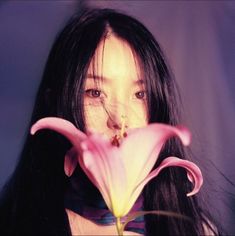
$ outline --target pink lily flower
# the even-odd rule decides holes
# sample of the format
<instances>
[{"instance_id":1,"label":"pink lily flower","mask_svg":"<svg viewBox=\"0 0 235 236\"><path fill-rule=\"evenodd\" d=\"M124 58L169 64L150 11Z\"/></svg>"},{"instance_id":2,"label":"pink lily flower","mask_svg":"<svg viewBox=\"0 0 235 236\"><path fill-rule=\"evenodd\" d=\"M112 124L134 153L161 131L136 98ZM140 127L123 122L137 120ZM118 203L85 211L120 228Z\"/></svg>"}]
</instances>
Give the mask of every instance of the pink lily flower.
<instances>
[{"instance_id":1,"label":"pink lily flower","mask_svg":"<svg viewBox=\"0 0 235 236\"><path fill-rule=\"evenodd\" d=\"M92 133L87 135L80 131L71 122L58 118L54 118L44 118L35 123L31 129L31 135L41 129L51 129L60 133L69 139L73 146L67 153L65 159L65 172L69 177L74 170L78 162L93 184L98 188L102 195L107 206L116 218L120 218L126 215L132 207L146 184L153 178L157 176L162 169L171 166L176 166L185 168L188 174L188 178L194 185L193 189L187 196L195 195L199 190L203 182L202 174L199 168L192 162L175 157L169 157L163 160L159 167L153 170L152 169L165 142L171 137L176 136L181 140L184 145L190 145L190 133L185 127L175 127L163 124L151 124L145 127L129 130L127 132L127 137L123 138L118 147L111 144L110 140L103 135Z\"/></svg>"}]
</instances>

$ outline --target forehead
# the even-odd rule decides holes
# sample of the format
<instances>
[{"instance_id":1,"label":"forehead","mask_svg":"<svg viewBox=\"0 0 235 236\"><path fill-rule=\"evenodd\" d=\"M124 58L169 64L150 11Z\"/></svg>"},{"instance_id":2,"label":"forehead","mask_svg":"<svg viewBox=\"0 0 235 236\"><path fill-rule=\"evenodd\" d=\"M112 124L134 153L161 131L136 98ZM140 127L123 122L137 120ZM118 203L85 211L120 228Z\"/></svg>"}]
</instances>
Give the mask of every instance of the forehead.
<instances>
[{"instance_id":1,"label":"forehead","mask_svg":"<svg viewBox=\"0 0 235 236\"><path fill-rule=\"evenodd\" d=\"M121 78L125 78L129 80L139 80L141 76L140 75L140 68L138 60L128 43L112 34L103 40L102 40L96 50L94 57L93 57L88 70L88 75L94 74L98 76L103 77L114 80L117 80Z\"/></svg>"}]
</instances>

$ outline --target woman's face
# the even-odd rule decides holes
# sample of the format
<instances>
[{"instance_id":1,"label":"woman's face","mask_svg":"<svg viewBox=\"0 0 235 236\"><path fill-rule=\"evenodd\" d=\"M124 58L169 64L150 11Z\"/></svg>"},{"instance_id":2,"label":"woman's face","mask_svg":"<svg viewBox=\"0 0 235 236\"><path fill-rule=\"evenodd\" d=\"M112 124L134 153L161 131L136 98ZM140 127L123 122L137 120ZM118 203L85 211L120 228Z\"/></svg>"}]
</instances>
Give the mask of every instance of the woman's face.
<instances>
[{"instance_id":1,"label":"woman's face","mask_svg":"<svg viewBox=\"0 0 235 236\"><path fill-rule=\"evenodd\" d=\"M122 124L127 128L133 128L143 126L147 124L147 110L145 86L140 76L140 72L137 60L135 60L131 49L127 43L113 35L111 35L102 42L100 44L96 51L95 55L90 64L85 83L84 106L85 124L87 129L104 134L111 138L115 135L119 134Z\"/></svg>"}]
</instances>

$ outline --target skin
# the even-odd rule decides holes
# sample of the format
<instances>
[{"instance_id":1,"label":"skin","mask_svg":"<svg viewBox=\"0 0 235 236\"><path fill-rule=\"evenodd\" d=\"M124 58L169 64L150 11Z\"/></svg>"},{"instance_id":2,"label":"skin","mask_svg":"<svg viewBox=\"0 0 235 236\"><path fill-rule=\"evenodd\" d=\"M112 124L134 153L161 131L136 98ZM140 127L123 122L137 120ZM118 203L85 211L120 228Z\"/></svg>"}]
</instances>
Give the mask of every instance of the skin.
<instances>
[{"instance_id":1,"label":"skin","mask_svg":"<svg viewBox=\"0 0 235 236\"><path fill-rule=\"evenodd\" d=\"M116 135L121 135L122 131L128 128L135 128L147 125L147 110L145 89L143 83L140 78L140 74L139 67L130 47L127 43L113 35L111 33L105 40L100 43L92 60L89 67L85 83L84 104L84 109L86 129L101 133L107 136L111 139ZM100 226L67 209L66 210L68 216L72 233L74 235L117 235L117 230L115 225L105 226ZM125 231L123 235L140 235L136 233Z\"/></svg>"},{"instance_id":2,"label":"skin","mask_svg":"<svg viewBox=\"0 0 235 236\"><path fill-rule=\"evenodd\" d=\"M120 133L122 125L126 128L134 128L144 126L147 124L146 96L143 82L140 78L140 72L138 69L138 64L129 45L122 40L111 34L105 40L101 42L89 67L85 84L84 108L86 128L93 131L107 135L110 138Z\"/></svg>"}]
</instances>

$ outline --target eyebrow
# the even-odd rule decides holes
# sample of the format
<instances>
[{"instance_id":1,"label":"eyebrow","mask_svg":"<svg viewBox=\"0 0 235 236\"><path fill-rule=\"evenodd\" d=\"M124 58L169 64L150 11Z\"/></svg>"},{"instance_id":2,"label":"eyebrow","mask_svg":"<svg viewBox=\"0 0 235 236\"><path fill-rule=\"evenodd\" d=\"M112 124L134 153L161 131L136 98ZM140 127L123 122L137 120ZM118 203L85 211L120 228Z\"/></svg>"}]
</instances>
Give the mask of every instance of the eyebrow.
<instances>
[{"instance_id":1,"label":"eyebrow","mask_svg":"<svg viewBox=\"0 0 235 236\"><path fill-rule=\"evenodd\" d=\"M102 81L106 83L109 83L110 79L106 77L93 74L87 74L87 77L85 78L89 79L93 79ZM141 85L145 84L144 83L144 80L142 79L138 79L134 81L134 84Z\"/></svg>"}]
</instances>

